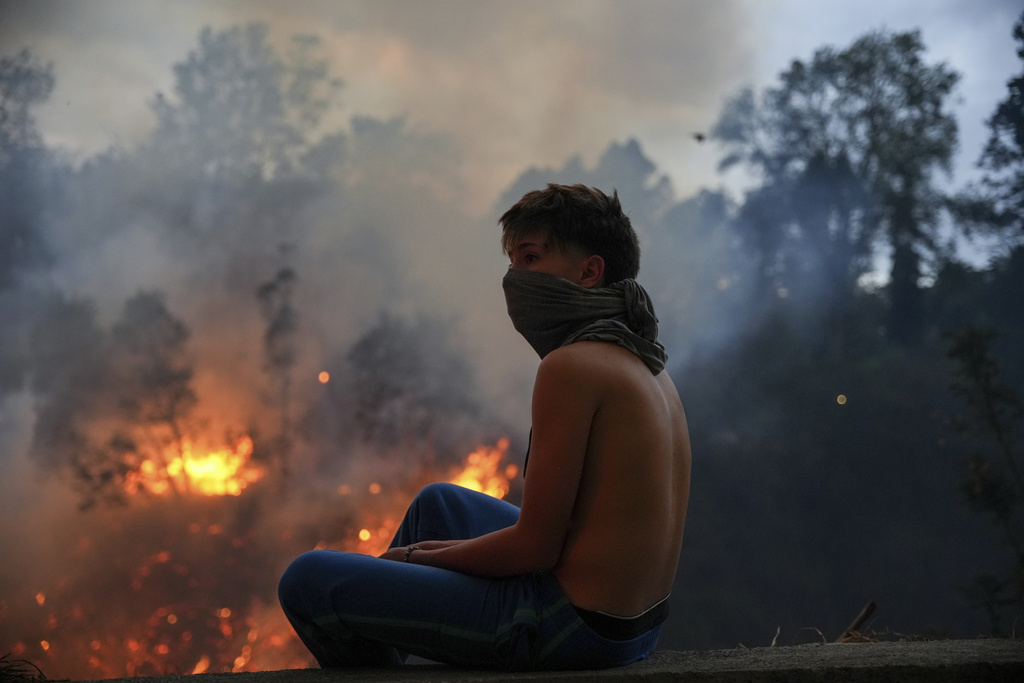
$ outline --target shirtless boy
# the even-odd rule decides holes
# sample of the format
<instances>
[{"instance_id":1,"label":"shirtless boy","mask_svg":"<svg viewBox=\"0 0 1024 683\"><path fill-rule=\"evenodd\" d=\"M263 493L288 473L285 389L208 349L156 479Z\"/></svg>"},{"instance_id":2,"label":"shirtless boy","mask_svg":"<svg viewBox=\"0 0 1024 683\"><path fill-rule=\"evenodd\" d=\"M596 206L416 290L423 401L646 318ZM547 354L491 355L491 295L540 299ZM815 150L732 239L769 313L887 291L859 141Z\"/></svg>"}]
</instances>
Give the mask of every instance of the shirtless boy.
<instances>
[{"instance_id":1,"label":"shirtless boy","mask_svg":"<svg viewBox=\"0 0 1024 683\"><path fill-rule=\"evenodd\" d=\"M682 539L690 481L690 447L685 417L678 394L664 367L666 356L657 338L657 321L647 295L634 279L640 266L636 236L617 199L589 187L551 185L526 195L501 217L502 245L512 262L503 282L512 323L542 357L534 384L531 437L521 508L447 483L427 486L413 502L389 550L380 558L329 551L311 551L294 560L278 586L282 606L300 637L323 667L403 661L407 653L464 666L513 669L597 669L640 660L654 650L667 610Z\"/></svg>"}]
</instances>

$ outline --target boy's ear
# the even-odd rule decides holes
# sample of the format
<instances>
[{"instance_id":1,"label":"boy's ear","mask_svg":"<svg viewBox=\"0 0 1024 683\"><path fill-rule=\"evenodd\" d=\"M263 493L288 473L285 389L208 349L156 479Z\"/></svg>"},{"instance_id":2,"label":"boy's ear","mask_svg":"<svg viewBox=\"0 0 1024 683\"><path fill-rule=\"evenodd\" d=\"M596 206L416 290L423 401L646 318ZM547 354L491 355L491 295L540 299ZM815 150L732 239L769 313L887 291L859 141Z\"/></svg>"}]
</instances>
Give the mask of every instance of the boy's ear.
<instances>
[{"instance_id":1,"label":"boy's ear","mask_svg":"<svg viewBox=\"0 0 1024 683\"><path fill-rule=\"evenodd\" d=\"M602 257L596 254L587 257L583 264L580 283L583 287L590 288L599 287L603 285L605 264Z\"/></svg>"}]
</instances>

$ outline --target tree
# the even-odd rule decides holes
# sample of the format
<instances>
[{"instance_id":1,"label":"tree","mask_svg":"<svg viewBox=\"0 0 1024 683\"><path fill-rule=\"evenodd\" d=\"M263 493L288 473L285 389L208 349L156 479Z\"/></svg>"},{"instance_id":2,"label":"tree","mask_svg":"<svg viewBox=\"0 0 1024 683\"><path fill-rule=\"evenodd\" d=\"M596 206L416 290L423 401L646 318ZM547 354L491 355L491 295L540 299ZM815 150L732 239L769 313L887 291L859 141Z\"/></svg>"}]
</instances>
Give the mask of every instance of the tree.
<instances>
[{"instance_id":1,"label":"tree","mask_svg":"<svg viewBox=\"0 0 1024 683\"><path fill-rule=\"evenodd\" d=\"M475 382L471 365L452 344L448 330L438 321L422 317L407 321L383 314L376 324L353 345L347 355L351 376L352 413L361 437L366 442L386 448L402 447L408 457L433 456L438 444L444 444L467 420L478 416Z\"/></svg>"},{"instance_id":2,"label":"tree","mask_svg":"<svg viewBox=\"0 0 1024 683\"><path fill-rule=\"evenodd\" d=\"M987 171L983 181L993 204L989 222L1003 229L1010 245L1020 244L1024 237L1024 70L1007 82L1007 97L998 104L988 123L991 134L978 164ZM1019 43L1017 54L1024 62L1024 12L1013 28L1013 36Z\"/></svg>"},{"instance_id":3,"label":"tree","mask_svg":"<svg viewBox=\"0 0 1024 683\"><path fill-rule=\"evenodd\" d=\"M32 333L32 374L38 405L32 452L44 467L69 474L81 497L83 508L101 501L124 501L124 484L131 473L141 472L145 460L158 467L156 477L173 458L180 456L197 398L191 386L193 371L186 350L189 331L167 308L162 293L141 291L126 302L117 321L107 333L96 324L96 311L90 303L55 297L39 316Z\"/></svg>"},{"instance_id":4,"label":"tree","mask_svg":"<svg viewBox=\"0 0 1024 683\"><path fill-rule=\"evenodd\" d=\"M124 477L129 468L122 463L115 463L103 456L93 442L90 427L108 404L109 392L103 390L112 375L104 331L96 324L96 310L90 302L69 299L56 295L47 303L37 317L31 333L30 358L31 375L37 406L31 453L44 469L69 473L82 498L82 506L87 507L110 496L111 486Z\"/></svg>"},{"instance_id":5,"label":"tree","mask_svg":"<svg viewBox=\"0 0 1024 683\"><path fill-rule=\"evenodd\" d=\"M662 215L672 206L673 194L671 183L667 176L658 173L655 164L648 159L635 139L631 139L624 143L612 143L604 151L593 169L586 169L578 157L571 158L559 169L545 168L531 168L521 174L502 195L497 204L503 210L518 201L526 192L543 188L549 183L573 184L578 183L598 187L610 194L613 190L617 191L624 206L630 207L630 217L635 228L642 233L653 226Z\"/></svg>"},{"instance_id":6,"label":"tree","mask_svg":"<svg viewBox=\"0 0 1024 683\"><path fill-rule=\"evenodd\" d=\"M43 65L27 48L13 57L0 56L0 162L5 161L8 154L20 148L41 146L41 141L32 112L33 107L46 101L52 92L55 82L51 64Z\"/></svg>"},{"instance_id":7,"label":"tree","mask_svg":"<svg viewBox=\"0 0 1024 683\"><path fill-rule=\"evenodd\" d=\"M720 163L723 170L741 162L758 172L762 184L749 194L739 217L739 227L759 255L763 278L774 287L819 283L818 279L802 278L801 268L839 279L836 290L846 292L869 267L875 251L883 244L891 251L889 331L899 339L914 337L921 323L919 280L924 272L923 259L937 247L939 192L932 183L936 170L948 171L957 136L956 120L945 106L960 76L942 64L926 65L923 61L924 46L917 31L895 34L876 32L862 37L846 49L820 48L808 64L796 60L780 77L780 83L758 96L746 89L728 103L711 135L724 143L728 153Z\"/></svg>"},{"instance_id":8,"label":"tree","mask_svg":"<svg viewBox=\"0 0 1024 683\"><path fill-rule=\"evenodd\" d=\"M279 52L269 43L267 26L254 24L217 31L205 27L200 33L197 47L174 67L174 89L169 94L158 93L150 104L158 122L150 138L125 161L133 174L128 183L127 207L145 207L177 235L214 239L228 245L244 244L267 251L283 241L291 243L304 224L299 218L303 207L325 191L341 152L342 137L325 133L320 126L342 83L329 73L326 61L317 57L318 39L309 35L294 36L287 51ZM239 289L251 291L256 282L245 282Z\"/></svg>"},{"instance_id":9,"label":"tree","mask_svg":"<svg viewBox=\"0 0 1024 683\"><path fill-rule=\"evenodd\" d=\"M292 373L298 354L295 336L298 329L298 315L293 304L294 291L297 277L294 269L287 265L281 265L272 279L261 284L255 291L266 326L263 339L264 367L270 381L271 403L275 406L279 417L278 434L274 450L274 454L280 474L287 475L293 437L291 415ZM282 259L287 255L287 247L281 247Z\"/></svg>"},{"instance_id":10,"label":"tree","mask_svg":"<svg viewBox=\"0 0 1024 683\"><path fill-rule=\"evenodd\" d=\"M966 326L949 335L948 356L956 362L956 379L952 389L965 403L965 409L957 421L967 446L967 471L963 479L962 492L969 505L976 511L989 516L1012 555L1012 569L1003 576L987 573L979 576L967 591L974 604L987 610L994 634L1001 631L1001 618L1007 607L1024 608L1024 463L1020 451L1020 432L1024 422L1024 399L1000 377L999 365L990 351L995 332L973 326Z\"/></svg>"},{"instance_id":11,"label":"tree","mask_svg":"<svg viewBox=\"0 0 1024 683\"><path fill-rule=\"evenodd\" d=\"M181 443L188 431L186 421L198 401L191 385L193 374L192 365L186 351L189 329L167 309L164 294L154 291L141 291L125 302L121 315L111 330L111 365L115 368L118 415L131 427L122 433L141 432L149 442L148 449L139 442L135 450L151 450L155 461L162 464L168 451L180 456ZM134 443L139 439L132 437L120 437Z\"/></svg>"},{"instance_id":12,"label":"tree","mask_svg":"<svg viewBox=\"0 0 1024 683\"><path fill-rule=\"evenodd\" d=\"M44 65L26 49L12 57L0 56L0 289L13 285L17 271L45 262L47 253L40 224L46 203L46 170L47 156L31 110L48 99L54 86L53 65Z\"/></svg>"},{"instance_id":13,"label":"tree","mask_svg":"<svg viewBox=\"0 0 1024 683\"><path fill-rule=\"evenodd\" d=\"M286 58L281 58L267 41L267 27L258 23L217 32L207 27L200 33L198 46L185 61L175 66L175 99L158 95L151 105L158 121L154 139L160 145L186 154L205 175L271 178L285 176L302 171L303 157L312 147L312 135L331 104L340 81L328 77L326 63L313 58L312 53L319 40L312 36L295 36Z\"/></svg>"}]
</instances>

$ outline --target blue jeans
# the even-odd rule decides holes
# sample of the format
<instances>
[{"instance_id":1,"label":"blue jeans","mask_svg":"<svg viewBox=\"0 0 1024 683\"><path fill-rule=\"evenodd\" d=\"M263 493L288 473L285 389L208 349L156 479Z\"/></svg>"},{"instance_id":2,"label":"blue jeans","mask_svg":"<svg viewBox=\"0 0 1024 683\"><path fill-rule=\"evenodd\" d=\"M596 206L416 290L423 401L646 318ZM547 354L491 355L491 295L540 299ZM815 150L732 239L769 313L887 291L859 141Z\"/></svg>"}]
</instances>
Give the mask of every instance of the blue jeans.
<instances>
[{"instance_id":1,"label":"blue jeans","mask_svg":"<svg viewBox=\"0 0 1024 683\"><path fill-rule=\"evenodd\" d=\"M364 555L324 550L307 552L295 559L279 581L279 597L284 611L297 633L323 668L401 662L410 654L463 667L519 670L599 669L626 664L645 658L656 646L661 626L629 640L609 640L592 631L581 619L549 570L500 579L489 579L438 568L379 559ZM412 503L392 543L392 548L421 541L471 538L515 524L520 510L509 503L452 484L433 484L424 488Z\"/></svg>"}]
</instances>

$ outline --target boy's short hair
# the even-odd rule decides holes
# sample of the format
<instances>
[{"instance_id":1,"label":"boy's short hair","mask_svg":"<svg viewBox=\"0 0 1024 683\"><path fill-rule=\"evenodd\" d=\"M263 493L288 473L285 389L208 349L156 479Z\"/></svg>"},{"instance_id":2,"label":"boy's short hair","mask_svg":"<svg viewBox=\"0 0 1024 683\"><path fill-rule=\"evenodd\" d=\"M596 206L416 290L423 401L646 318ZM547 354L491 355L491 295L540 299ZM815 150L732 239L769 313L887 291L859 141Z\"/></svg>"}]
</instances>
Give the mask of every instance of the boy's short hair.
<instances>
[{"instance_id":1,"label":"boy's short hair","mask_svg":"<svg viewBox=\"0 0 1024 683\"><path fill-rule=\"evenodd\" d=\"M635 278L639 272L640 250L638 239L629 219L623 212L616 191L610 197L600 190L580 184L569 186L550 183L546 189L528 192L498 219L502 229L502 247L506 254L512 253L518 243L529 234L538 231L546 232L554 245L563 250L574 247L601 257L605 262L604 284L609 285L624 279Z\"/></svg>"}]
</instances>

